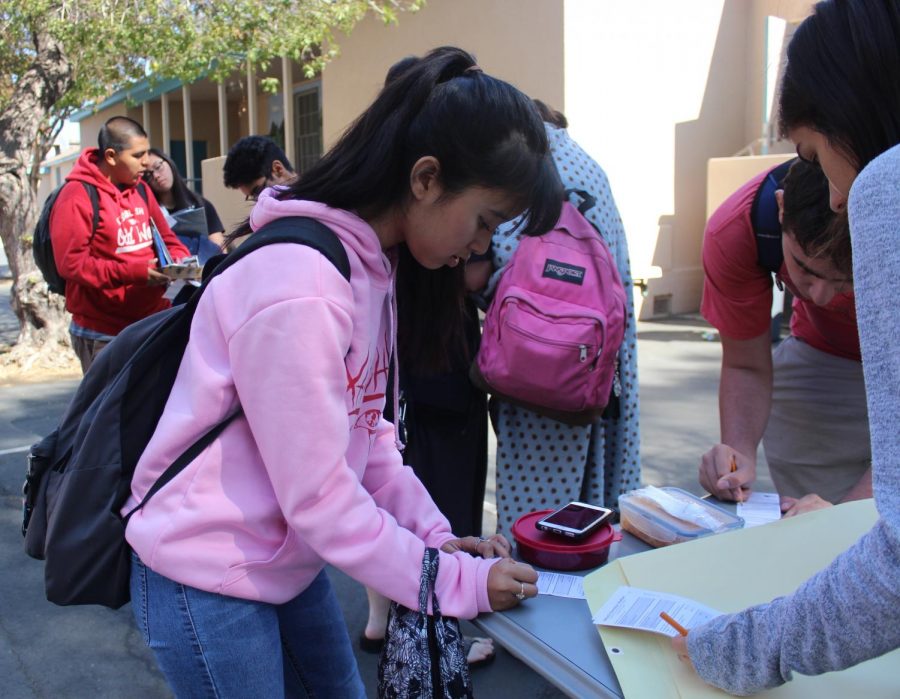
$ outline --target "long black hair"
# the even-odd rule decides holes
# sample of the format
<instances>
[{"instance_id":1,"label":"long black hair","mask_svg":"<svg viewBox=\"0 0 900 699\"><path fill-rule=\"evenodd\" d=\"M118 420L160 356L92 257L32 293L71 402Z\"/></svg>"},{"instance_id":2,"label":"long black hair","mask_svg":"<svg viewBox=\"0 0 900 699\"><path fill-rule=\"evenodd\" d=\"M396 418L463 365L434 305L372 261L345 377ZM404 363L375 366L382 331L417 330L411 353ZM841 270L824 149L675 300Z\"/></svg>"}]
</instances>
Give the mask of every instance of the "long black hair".
<instances>
[{"instance_id":1,"label":"long black hair","mask_svg":"<svg viewBox=\"0 0 900 699\"><path fill-rule=\"evenodd\" d=\"M501 189L528 215L522 229L525 235L542 234L554 226L561 210L562 190L550 153L544 125L530 99L508 83L481 72L471 54L454 47L439 47L421 58L404 58L389 71L385 85L371 106L350 126L336 145L279 196L318 201L337 208L356 211L368 219L408 202L410 170L419 158L433 155L440 164L440 183L450 196L472 186ZM464 290L462 266L427 271L400 245L398 269L399 338L404 365L421 371L445 369L464 341Z\"/></svg>"},{"instance_id":2,"label":"long black hair","mask_svg":"<svg viewBox=\"0 0 900 699\"><path fill-rule=\"evenodd\" d=\"M197 194L190 190L172 159L160 149L154 147L149 149L149 153L158 157L167 163L172 173L172 180L173 210L178 211L189 208L199 207L203 207L203 202ZM152 180L148 180L148 184L153 188L153 184Z\"/></svg>"},{"instance_id":3,"label":"long black hair","mask_svg":"<svg viewBox=\"0 0 900 699\"><path fill-rule=\"evenodd\" d=\"M812 15L802 22L794 34L787 51L787 64L781 87L779 124L782 134L795 127L806 126L822 133L860 169L881 153L900 142L900 3L896 0L826 0L816 4Z\"/></svg>"}]
</instances>

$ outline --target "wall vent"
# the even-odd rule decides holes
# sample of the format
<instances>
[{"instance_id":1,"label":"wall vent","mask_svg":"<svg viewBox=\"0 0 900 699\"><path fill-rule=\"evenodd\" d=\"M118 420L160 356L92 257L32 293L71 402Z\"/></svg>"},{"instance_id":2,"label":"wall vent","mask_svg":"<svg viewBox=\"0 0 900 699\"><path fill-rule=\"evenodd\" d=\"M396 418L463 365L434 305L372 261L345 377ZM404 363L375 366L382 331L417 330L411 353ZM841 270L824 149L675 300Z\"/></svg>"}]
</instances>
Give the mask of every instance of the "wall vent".
<instances>
[{"instance_id":1,"label":"wall vent","mask_svg":"<svg viewBox=\"0 0 900 699\"><path fill-rule=\"evenodd\" d=\"M661 295L654 295L653 300L653 317L666 316L670 316L672 313L672 294L663 294Z\"/></svg>"}]
</instances>

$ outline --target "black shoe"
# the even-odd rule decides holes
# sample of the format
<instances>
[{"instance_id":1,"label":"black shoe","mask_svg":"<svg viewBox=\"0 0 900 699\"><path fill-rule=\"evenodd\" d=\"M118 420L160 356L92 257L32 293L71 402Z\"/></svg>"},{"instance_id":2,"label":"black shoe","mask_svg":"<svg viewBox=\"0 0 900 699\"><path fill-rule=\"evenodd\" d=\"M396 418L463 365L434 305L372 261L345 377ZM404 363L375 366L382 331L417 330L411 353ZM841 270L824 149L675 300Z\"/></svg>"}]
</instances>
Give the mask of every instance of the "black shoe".
<instances>
[{"instance_id":1,"label":"black shoe","mask_svg":"<svg viewBox=\"0 0 900 699\"><path fill-rule=\"evenodd\" d=\"M384 644L384 638L376 639L368 638L364 633L359 636L359 647L361 651L372 654L379 654L382 652Z\"/></svg>"}]
</instances>

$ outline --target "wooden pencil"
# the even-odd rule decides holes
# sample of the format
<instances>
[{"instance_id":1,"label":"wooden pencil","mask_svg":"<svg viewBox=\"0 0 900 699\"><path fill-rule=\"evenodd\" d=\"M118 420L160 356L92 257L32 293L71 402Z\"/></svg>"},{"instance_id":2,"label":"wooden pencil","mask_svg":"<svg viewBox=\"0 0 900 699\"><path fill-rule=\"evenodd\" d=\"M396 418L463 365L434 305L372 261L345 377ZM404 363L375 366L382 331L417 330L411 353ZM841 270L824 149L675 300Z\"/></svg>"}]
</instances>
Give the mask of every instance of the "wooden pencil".
<instances>
[{"instance_id":1,"label":"wooden pencil","mask_svg":"<svg viewBox=\"0 0 900 699\"><path fill-rule=\"evenodd\" d=\"M733 453L731 457L730 468L730 473L733 473L737 471L736 459ZM742 490L740 486L738 486L738 503L743 503L742 496Z\"/></svg>"},{"instance_id":2,"label":"wooden pencil","mask_svg":"<svg viewBox=\"0 0 900 699\"><path fill-rule=\"evenodd\" d=\"M665 612L660 612L659 616L667 623L671 626L682 636L688 636L688 631L683 626L676 621L669 615Z\"/></svg>"}]
</instances>

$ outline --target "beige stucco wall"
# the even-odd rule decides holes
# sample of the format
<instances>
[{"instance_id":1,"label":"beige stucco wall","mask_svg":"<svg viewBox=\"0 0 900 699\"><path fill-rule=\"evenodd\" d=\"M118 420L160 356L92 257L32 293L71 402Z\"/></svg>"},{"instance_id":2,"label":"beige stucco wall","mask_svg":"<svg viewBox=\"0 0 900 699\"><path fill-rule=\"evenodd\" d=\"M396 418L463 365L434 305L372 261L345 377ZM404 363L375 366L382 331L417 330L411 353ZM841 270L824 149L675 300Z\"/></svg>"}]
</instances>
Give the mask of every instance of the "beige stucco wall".
<instances>
[{"instance_id":1,"label":"beige stucco wall","mask_svg":"<svg viewBox=\"0 0 900 699\"><path fill-rule=\"evenodd\" d=\"M769 70L777 71L780 66L769 63L765 54L765 29L767 16L777 17L790 22L798 22L810 14L813 4L812 0L751 0L750 4L747 29L749 40L746 51L745 61L746 69L746 112L748 116L747 127L744 141L748 143L761 136L760 121L765 111L763 103L765 92L763 81L764 69L768 66ZM785 150L776 146L775 150Z\"/></svg>"},{"instance_id":2,"label":"beige stucco wall","mask_svg":"<svg viewBox=\"0 0 900 699\"><path fill-rule=\"evenodd\" d=\"M646 0L642 2L595 2L591 0L565 0L565 103L571 134L606 170L626 228L634 277L647 279L647 299L639 311L642 318L652 317L655 306L676 314L698 310L702 287L700 252L707 211L707 164L710 158L731 156L761 136L763 116L766 19L768 13L795 20L808 14L810 2L766 0ZM773 149L788 150L787 143Z\"/></svg>"},{"instance_id":3,"label":"beige stucco wall","mask_svg":"<svg viewBox=\"0 0 900 699\"><path fill-rule=\"evenodd\" d=\"M723 201L742 185L759 173L772 168L793 157L793 153L783 153L760 156L753 156L733 158L711 158L708 163L706 217L707 221Z\"/></svg>"},{"instance_id":4,"label":"beige stucco wall","mask_svg":"<svg viewBox=\"0 0 900 699\"><path fill-rule=\"evenodd\" d=\"M226 233L231 231L238 224L248 217L253 204L245 201L243 195L237 190L229 189L224 186L222 174L225 156L220 156L202 161L202 174L204 195L215 207L224 225Z\"/></svg>"},{"instance_id":5,"label":"beige stucco wall","mask_svg":"<svg viewBox=\"0 0 900 699\"><path fill-rule=\"evenodd\" d=\"M571 134L606 170L626 228L634 277L650 279L649 298L671 295L669 310L678 313L697 310L702 280L699 252L705 215L706 160L712 156L733 153L743 145L746 124L744 84L749 4L740 0L691 0L675 3L659 0L636 3L598 3L587 0L567 0L565 13L566 101ZM650 315L644 307L642 317Z\"/></svg>"},{"instance_id":6,"label":"beige stucco wall","mask_svg":"<svg viewBox=\"0 0 900 699\"><path fill-rule=\"evenodd\" d=\"M432 48L443 45L456 45L475 54L479 64L485 71L509 81L528 94L560 108L564 107L563 72L563 0L429 0L419 13L401 13L398 24L386 26L376 17L370 16L358 25L349 36L337 36L341 55L326 67L322 75L324 143L327 149L346 127L374 98L383 82L387 70L396 61L408 55L420 55Z\"/></svg>"}]
</instances>

